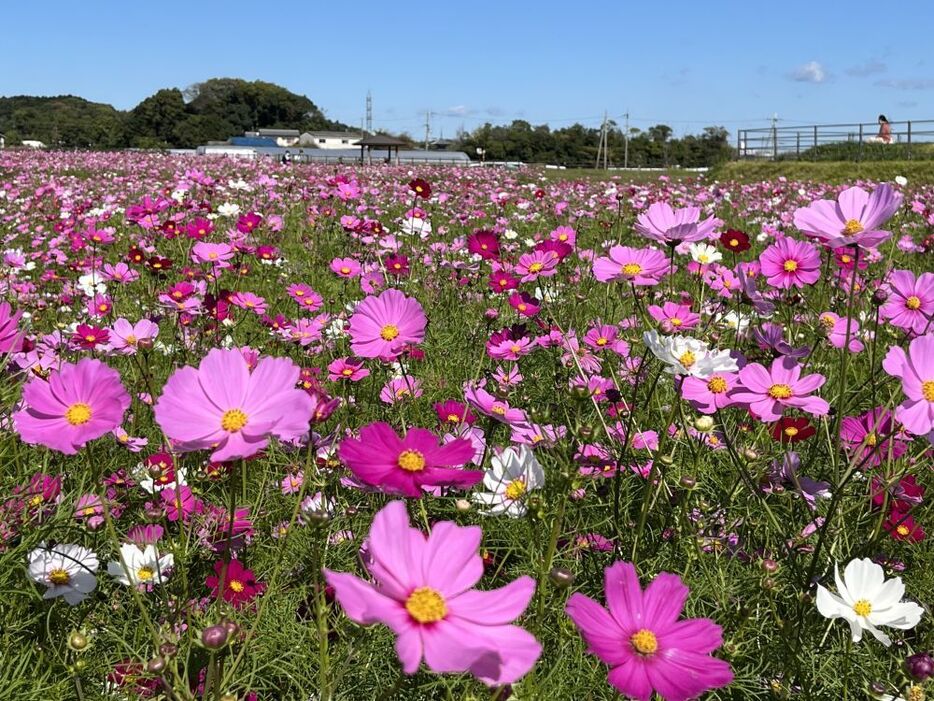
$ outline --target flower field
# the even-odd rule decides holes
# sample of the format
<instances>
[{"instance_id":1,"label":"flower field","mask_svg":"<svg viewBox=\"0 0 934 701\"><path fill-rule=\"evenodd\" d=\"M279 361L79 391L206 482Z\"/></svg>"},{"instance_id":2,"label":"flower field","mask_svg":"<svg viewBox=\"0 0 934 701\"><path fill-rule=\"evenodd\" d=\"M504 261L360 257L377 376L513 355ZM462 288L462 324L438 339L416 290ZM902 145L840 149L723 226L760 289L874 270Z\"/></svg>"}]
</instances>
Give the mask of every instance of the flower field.
<instances>
[{"instance_id":1,"label":"flower field","mask_svg":"<svg viewBox=\"0 0 934 701\"><path fill-rule=\"evenodd\" d=\"M826 184L779 179L765 182L544 180L535 173L489 169L307 166L135 153L48 153L0 151L0 353L4 360L0 392L0 697L15 699L643 699L921 699L934 692L934 554L929 539L934 433L934 186L911 182Z\"/></svg>"}]
</instances>

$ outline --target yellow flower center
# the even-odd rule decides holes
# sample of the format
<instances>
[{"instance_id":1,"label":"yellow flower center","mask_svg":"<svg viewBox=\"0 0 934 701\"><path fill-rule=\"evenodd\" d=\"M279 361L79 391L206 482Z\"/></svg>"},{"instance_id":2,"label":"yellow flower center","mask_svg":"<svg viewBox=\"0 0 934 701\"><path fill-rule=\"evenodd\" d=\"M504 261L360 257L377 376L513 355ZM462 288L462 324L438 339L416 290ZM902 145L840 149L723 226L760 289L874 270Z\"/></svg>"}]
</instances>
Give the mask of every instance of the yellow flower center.
<instances>
[{"instance_id":1,"label":"yellow flower center","mask_svg":"<svg viewBox=\"0 0 934 701\"><path fill-rule=\"evenodd\" d=\"M793 272L797 270L798 266L797 261L793 260L786 260L783 265L783 269L787 272Z\"/></svg>"},{"instance_id":2,"label":"yellow flower center","mask_svg":"<svg viewBox=\"0 0 934 701\"><path fill-rule=\"evenodd\" d=\"M785 436L792 437L796 436L799 432L798 428L793 426L789 426L784 429Z\"/></svg>"},{"instance_id":3,"label":"yellow flower center","mask_svg":"<svg viewBox=\"0 0 934 701\"><path fill-rule=\"evenodd\" d=\"M505 407L501 405L494 405L491 409L492 412L500 416L505 415L506 411Z\"/></svg>"},{"instance_id":4,"label":"yellow flower center","mask_svg":"<svg viewBox=\"0 0 934 701\"><path fill-rule=\"evenodd\" d=\"M228 588L236 593L240 593L245 589L244 584L240 581L235 579L228 582Z\"/></svg>"},{"instance_id":5,"label":"yellow flower center","mask_svg":"<svg viewBox=\"0 0 934 701\"><path fill-rule=\"evenodd\" d=\"M65 585L69 584L71 578L69 574L66 570L59 568L51 570L48 574L48 581L55 585Z\"/></svg>"},{"instance_id":6,"label":"yellow flower center","mask_svg":"<svg viewBox=\"0 0 934 701\"><path fill-rule=\"evenodd\" d=\"M705 263L709 262L709 256L705 254L700 254L698 257L698 262Z\"/></svg>"},{"instance_id":7,"label":"yellow flower center","mask_svg":"<svg viewBox=\"0 0 934 701\"><path fill-rule=\"evenodd\" d=\"M96 340L96 336L92 334L88 334L84 337L86 342L90 343L94 343Z\"/></svg>"},{"instance_id":8,"label":"yellow flower center","mask_svg":"<svg viewBox=\"0 0 934 701\"><path fill-rule=\"evenodd\" d=\"M383 326L380 332L380 336L383 340L387 341L391 341L399 336L399 330L397 326L390 324Z\"/></svg>"},{"instance_id":9,"label":"yellow flower center","mask_svg":"<svg viewBox=\"0 0 934 701\"><path fill-rule=\"evenodd\" d=\"M679 327L683 324L683 322L680 318L674 317L670 319L670 323L672 326Z\"/></svg>"},{"instance_id":10,"label":"yellow flower center","mask_svg":"<svg viewBox=\"0 0 934 701\"><path fill-rule=\"evenodd\" d=\"M141 582L149 581L153 579L155 572L152 568L147 566L143 566L137 570L136 575L137 580Z\"/></svg>"},{"instance_id":11,"label":"yellow flower center","mask_svg":"<svg viewBox=\"0 0 934 701\"><path fill-rule=\"evenodd\" d=\"M447 417L447 421L451 422L452 423L460 423L461 419L461 417L456 414L451 413Z\"/></svg>"},{"instance_id":12,"label":"yellow flower center","mask_svg":"<svg viewBox=\"0 0 934 701\"><path fill-rule=\"evenodd\" d=\"M520 303L517 308L520 312L525 312L528 308L526 304L522 303Z\"/></svg>"},{"instance_id":13,"label":"yellow flower center","mask_svg":"<svg viewBox=\"0 0 934 701\"><path fill-rule=\"evenodd\" d=\"M95 513L95 508L93 507L85 507L82 512L83 516L88 517L92 517Z\"/></svg>"},{"instance_id":14,"label":"yellow flower center","mask_svg":"<svg viewBox=\"0 0 934 701\"><path fill-rule=\"evenodd\" d=\"M414 450L404 450L399 454L397 462L399 467L404 470L410 472L417 472L425 469L426 462L422 453Z\"/></svg>"},{"instance_id":15,"label":"yellow flower center","mask_svg":"<svg viewBox=\"0 0 934 701\"><path fill-rule=\"evenodd\" d=\"M851 236L859 233L865 230L864 228L858 220L853 219L849 219L845 224L843 231L844 235Z\"/></svg>"},{"instance_id":16,"label":"yellow flower center","mask_svg":"<svg viewBox=\"0 0 934 701\"><path fill-rule=\"evenodd\" d=\"M211 252L208 254L208 258L212 260L214 260L218 258L218 254L215 252Z\"/></svg>"},{"instance_id":17,"label":"yellow flower center","mask_svg":"<svg viewBox=\"0 0 934 701\"><path fill-rule=\"evenodd\" d=\"M510 351L515 354L518 354L522 350L521 346L517 345L518 344L514 344L510 347Z\"/></svg>"},{"instance_id":18,"label":"yellow flower center","mask_svg":"<svg viewBox=\"0 0 934 701\"><path fill-rule=\"evenodd\" d=\"M922 383L922 394L924 399L929 402L934 402L934 380L929 380Z\"/></svg>"},{"instance_id":19,"label":"yellow flower center","mask_svg":"<svg viewBox=\"0 0 934 701\"><path fill-rule=\"evenodd\" d=\"M683 353L678 359L679 363L688 370L696 361L696 357L692 351L688 350Z\"/></svg>"},{"instance_id":20,"label":"yellow flower center","mask_svg":"<svg viewBox=\"0 0 934 701\"><path fill-rule=\"evenodd\" d=\"M535 262L529 266L529 271L535 273L541 271L544 267L542 263L538 262Z\"/></svg>"},{"instance_id":21,"label":"yellow flower center","mask_svg":"<svg viewBox=\"0 0 934 701\"><path fill-rule=\"evenodd\" d=\"M635 651L639 654L645 656L653 655L658 650L658 642L654 633L647 629L641 629L630 637L630 641Z\"/></svg>"},{"instance_id":22,"label":"yellow flower center","mask_svg":"<svg viewBox=\"0 0 934 701\"><path fill-rule=\"evenodd\" d=\"M507 486L504 493L506 497L511 500L519 499L526 492L527 488L525 480L523 478L519 478L510 482Z\"/></svg>"},{"instance_id":23,"label":"yellow flower center","mask_svg":"<svg viewBox=\"0 0 934 701\"><path fill-rule=\"evenodd\" d=\"M718 394L725 392L728 387L726 380L721 376L715 375L707 383L708 390L713 393Z\"/></svg>"},{"instance_id":24,"label":"yellow flower center","mask_svg":"<svg viewBox=\"0 0 934 701\"><path fill-rule=\"evenodd\" d=\"M867 434L865 438L865 442L867 446L872 447L876 446L878 442L878 436L873 432L868 434Z\"/></svg>"},{"instance_id":25,"label":"yellow flower center","mask_svg":"<svg viewBox=\"0 0 934 701\"><path fill-rule=\"evenodd\" d=\"M128 345L136 345L138 341L137 337L132 334L130 334L126 336L125 340Z\"/></svg>"},{"instance_id":26,"label":"yellow flower center","mask_svg":"<svg viewBox=\"0 0 934 701\"><path fill-rule=\"evenodd\" d=\"M31 507L37 507L43 503L44 499L41 494L37 494L32 497L29 502Z\"/></svg>"},{"instance_id":27,"label":"yellow flower center","mask_svg":"<svg viewBox=\"0 0 934 701\"><path fill-rule=\"evenodd\" d=\"M635 263L628 263L623 266L622 270L625 275L632 276L636 275L640 273L642 269L642 265Z\"/></svg>"},{"instance_id":28,"label":"yellow flower center","mask_svg":"<svg viewBox=\"0 0 934 701\"><path fill-rule=\"evenodd\" d=\"M242 429L248 423L248 416L240 409L232 409L227 411L222 415L221 422L221 426L225 431L232 432L236 432Z\"/></svg>"},{"instance_id":29,"label":"yellow flower center","mask_svg":"<svg viewBox=\"0 0 934 701\"><path fill-rule=\"evenodd\" d=\"M412 592L406 602L405 606L411 617L419 623L433 623L444 619L447 614L447 607L444 599L439 592L429 587L419 587Z\"/></svg>"},{"instance_id":30,"label":"yellow flower center","mask_svg":"<svg viewBox=\"0 0 934 701\"><path fill-rule=\"evenodd\" d=\"M905 304L906 307L911 310L915 310L919 309L921 305L921 301L918 296L912 295L907 298Z\"/></svg>"},{"instance_id":31,"label":"yellow flower center","mask_svg":"<svg viewBox=\"0 0 934 701\"><path fill-rule=\"evenodd\" d=\"M872 611L872 605L868 600L864 599L860 599L855 602L853 606L853 611L859 616L866 617L870 615Z\"/></svg>"},{"instance_id":32,"label":"yellow flower center","mask_svg":"<svg viewBox=\"0 0 934 701\"><path fill-rule=\"evenodd\" d=\"M836 321L832 316L828 315L822 315L819 320L826 329L832 329L836 322Z\"/></svg>"},{"instance_id":33,"label":"yellow flower center","mask_svg":"<svg viewBox=\"0 0 934 701\"><path fill-rule=\"evenodd\" d=\"M345 266L340 268L340 272L345 275L350 273L351 269Z\"/></svg>"},{"instance_id":34,"label":"yellow flower center","mask_svg":"<svg viewBox=\"0 0 934 701\"><path fill-rule=\"evenodd\" d=\"M345 368L342 372L342 376L343 375L348 377L353 375L353 370L349 368Z\"/></svg>"},{"instance_id":35,"label":"yellow flower center","mask_svg":"<svg viewBox=\"0 0 934 701\"><path fill-rule=\"evenodd\" d=\"M841 256L840 260L845 264L849 264L852 260L852 258L848 255L845 254Z\"/></svg>"},{"instance_id":36,"label":"yellow flower center","mask_svg":"<svg viewBox=\"0 0 934 701\"><path fill-rule=\"evenodd\" d=\"M73 426L80 426L88 423L91 419L93 414L91 408L88 404L79 402L69 406L65 413L65 418L68 423Z\"/></svg>"},{"instance_id":37,"label":"yellow flower center","mask_svg":"<svg viewBox=\"0 0 934 701\"><path fill-rule=\"evenodd\" d=\"M896 528L896 531L900 536L905 537L910 534L910 529L906 525L902 524Z\"/></svg>"},{"instance_id":38,"label":"yellow flower center","mask_svg":"<svg viewBox=\"0 0 934 701\"><path fill-rule=\"evenodd\" d=\"M735 247L739 246L739 240L735 238L731 239L730 239L729 243L731 247Z\"/></svg>"},{"instance_id":39,"label":"yellow flower center","mask_svg":"<svg viewBox=\"0 0 934 701\"><path fill-rule=\"evenodd\" d=\"M769 396L775 399L789 399L792 395L792 390L789 385L780 383L778 384L774 384L769 388L768 393Z\"/></svg>"}]
</instances>

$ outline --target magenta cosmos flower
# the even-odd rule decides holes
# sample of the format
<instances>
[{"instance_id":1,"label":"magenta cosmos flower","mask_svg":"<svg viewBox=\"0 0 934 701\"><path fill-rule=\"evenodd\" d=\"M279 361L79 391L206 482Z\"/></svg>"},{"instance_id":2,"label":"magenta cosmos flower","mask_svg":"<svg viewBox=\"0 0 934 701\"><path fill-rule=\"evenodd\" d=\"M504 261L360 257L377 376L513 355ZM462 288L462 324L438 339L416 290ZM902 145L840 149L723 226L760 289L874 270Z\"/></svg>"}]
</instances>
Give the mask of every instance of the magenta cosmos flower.
<instances>
[{"instance_id":1,"label":"magenta cosmos flower","mask_svg":"<svg viewBox=\"0 0 934 701\"><path fill-rule=\"evenodd\" d=\"M809 395L824 384L826 378L819 373L801 376L801 367L794 358L781 357L774 359L769 369L758 363L748 364L738 372L738 386L728 394L733 403L747 405L752 412L764 422L773 422L780 419L785 408L795 408L810 414L820 416L827 415L830 405L822 398Z\"/></svg>"},{"instance_id":2,"label":"magenta cosmos flower","mask_svg":"<svg viewBox=\"0 0 934 701\"><path fill-rule=\"evenodd\" d=\"M934 333L912 339L907 354L899 345L890 348L883 362L883 369L890 375L901 379L903 391L907 399L896 408L896 419L911 433L917 435L925 435L934 431Z\"/></svg>"},{"instance_id":3,"label":"magenta cosmos flower","mask_svg":"<svg viewBox=\"0 0 934 701\"><path fill-rule=\"evenodd\" d=\"M670 264L663 252L652 248L635 248L617 245L610 248L608 257L600 257L595 259L593 265L593 274L599 282L606 282L621 280L640 286L652 286L657 285L663 276L668 272Z\"/></svg>"},{"instance_id":4,"label":"magenta cosmos flower","mask_svg":"<svg viewBox=\"0 0 934 701\"><path fill-rule=\"evenodd\" d=\"M21 349L23 336L18 327L18 323L22 315L21 311L12 312L11 307L8 302L3 302L0 306L0 354L6 354L12 352L17 352Z\"/></svg>"},{"instance_id":5,"label":"magenta cosmos flower","mask_svg":"<svg viewBox=\"0 0 934 701\"><path fill-rule=\"evenodd\" d=\"M196 369L189 366L176 370L168 380L154 410L157 423L182 452L212 448L211 460L218 462L250 457L266 447L271 435L285 441L297 440L307 432L314 408L312 398L296 386L301 371L291 360L284 358L262 357L251 371L238 349L212 349Z\"/></svg>"},{"instance_id":6,"label":"magenta cosmos flower","mask_svg":"<svg viewBox=\"0 0 934 701\"><path fill-rule=\"evenodd\" d=\"M389 424L377 422L363 427L359 432L360 438L345 438L339 445L339 458L362 482L382 489L387 492L417 498L423 495L422 487L442 486L471 487L483 478L483 471L456 469L472 459L475 450L467 439L456 439L440 446L438 438L428 430L420 428L410 428L404 437L399 437Z\"/></svg>"},{"instance_id":7,"label":"magenta cosmos flower","mask_svg":"<svg viewBox=\"0 0 934 701\"><path fill-rule=\"evenodd\" d=\"M932 327L931 319L934 318L934 273L923 273L916 277L913 272L906 270L893 270L888 279L889 295L885 303L880 309L881 315L896 327L916 335L924 334L927 329Z\"/></svg>"},{"instance_id":8,"label":"magenta cosmos flower","mask_svg":"<svg viewBox=\"0 0 934 701\"><path fill-rule=\"evenodd\" d=\"M859 187L851 187L840 193L836 202L822 199L811 203L808 207L797 209L794 216L794 224L800 231L819 239L832 249L850 246L860 246L866 248L874 248L891 236L891 232L878 229L900 208L903 196L886 183L873 190L871 194Z\"/></svg>"},{"instance_id":9,"label":"magenta cosmos flower","mask_svg":"<svg viewBox=\"0 0 934 701\"><path fill-rule=\"evenodd\" d=\"M799 288L815 283L820 278L820 253L812 244L785 237L778 240L763 251L759 259L762 273L770 286L780 289Z\"/></svg>"},{"instance_id":10,"label":"magenta cosmos flower","mask_svg":"<svg viewBox=\"0 0 934 701\"><path fill-rule=\"evenodd\" d=\"M723 687L733 680L730 664L709 655L722 644L722 630L714 621L704 618L678 620L690 590L676 574L661 572L643 592L634 565L628 562L617 562L605 570L605 593L609 611L589 597L575 592L568 601L565 611L579 629L590 651L610 667L608 682L626 696L643 701L648 701L654 692L668 701L682 701L695 698L708 690Z\"/></svg>"},{"instance_id":11,"label":"magenta cosmos flower","mask_svg":"<svg viewBox=\"0 0 934 701\"><path fill-rule=\"evenodd\" d=\"M483 574L483 562L478 552L483 531L477 526L461 527L452 522L438 522L427 537L419 530L410 526L404 503L394 500L375 516L366 544L366 564L373 583L350 574L324 570L326 580L334 589L337 600L351 619L363 625L383 623L397 635L395 647L405 674L415 674L423 658L430 669L439 673L470 673L491 686L514 683L529 671L541 653L541 646L532 635L522 628L511 624L526 609L536 586L530 577L524 576L499 589L483 591L473 588Z\"/></svg>"},{"instance_id":12,"label":"magenta cosmos flower","mask_svg":"<svg viewBox=\"0 0 934 701\"><path fill-rule=\"evenodd\" d=\"M721 221L713 217L700 221L701 210L697 207L690 207L674 210L667 202L655 202L646 211L638 216L635 226L635 231L647 238L664 243L694 242L709 238Z\"/></svg>"},{"instance_id":13,"label":"magenta cosmos flower","mask_svg":"<svg viewBox=\"0 0 934 701\"><path fill-rule=\"evenodd\" d=\"M24 408L13 415L16 430L25 443L42 445L65 454L74 454L88 442L109 433L121 425L125 411L130 406L130 397L121 382L119 373L97 359L83 359L76 364L65 363L58 369L51 372L47 381L37 378L30 380L23 389Z\"/></svg>"},{"instance_id":14,"label":"magenta cosmos flower","mask_svg":"<svg viewBox=\"0 0 934 701\"><path fill-rule=\"evenodd\" d=\"M373 358L390 359L398 355L406 344L420 343L424 338L427 320L422 307L416 300L408 297L400 291L391 288L384 291L379 296L368 296L358 304L349 321L349 332L352 340L351 347L354 354L363 358Z\"/></svg>"}]
</instances>

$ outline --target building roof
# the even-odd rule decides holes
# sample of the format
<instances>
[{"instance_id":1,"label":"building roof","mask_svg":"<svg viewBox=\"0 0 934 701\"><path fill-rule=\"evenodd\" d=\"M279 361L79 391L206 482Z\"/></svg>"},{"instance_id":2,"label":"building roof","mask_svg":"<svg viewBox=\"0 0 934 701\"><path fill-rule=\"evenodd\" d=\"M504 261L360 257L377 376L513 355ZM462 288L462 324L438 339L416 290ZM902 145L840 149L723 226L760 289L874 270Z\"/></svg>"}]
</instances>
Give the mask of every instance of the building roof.
<instances>
[{"instance_id":1,"label":"building roof","mask_svg":"<svg viewBox=\"0 0 934 701\"><path fill-rule=\"evenodd\" d=\"M269 137L298 137L300 134L298 130L292 129L258 129L257 131L260 136Z\"/></svg>"},{"instance_id":2,"label":"building roof","mask_svg":"<svg viewBox=\"0 0 934 701\"><path fill-rule=\"evenodd\" d=\"M358 141L355 145L360 146L385 147L394 146L409 146L408 142L386 135L377 134L373 135L369 135Z\"/></svg>"},{"instance_id":3,"label":"building roof","mask_svg":"<svg viewBox=\"0 0 934 701\"><path fill-rule=\"evenodd\" d=\"M359 139L365 136L359 132L320 130L322 131L313 131L305 132L301 134L302 137L309 136L317 138L348 138Z\"/></svg>"}]
</instances>

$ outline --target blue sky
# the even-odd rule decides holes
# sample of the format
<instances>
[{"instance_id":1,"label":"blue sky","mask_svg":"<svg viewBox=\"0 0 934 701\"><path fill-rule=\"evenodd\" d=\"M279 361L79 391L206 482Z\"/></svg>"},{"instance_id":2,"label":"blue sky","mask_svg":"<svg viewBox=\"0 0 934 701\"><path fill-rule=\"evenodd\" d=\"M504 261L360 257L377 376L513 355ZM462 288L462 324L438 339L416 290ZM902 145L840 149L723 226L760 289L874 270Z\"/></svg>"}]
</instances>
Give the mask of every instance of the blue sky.
<instances>
[{"instance_id":1,"label":"blue sky","mask_svg":"<svg viewBox=\"0 0 934 701\"><path fill-rule=\"evenodd\" d=\"M919 1L782 2L627 2L470 0L454 3L343 2L168 0L157 3L53 0L42 3L10 3L2 9L3 39L0 43L0 94L74 94L126 110L161 87L181 87L213 76L268 80L307 95L332 118L359 126L364 115L366 91L372 90L375 126L422 136L425 110L433 110L432 135L520 118L559 127L575 122L597 126L605 109L620 121L628 109L633 127L668 122L677 134L695 132L712 123L730 128L764 126L774 112L786 123L871 121L882 111L892 120L934 118L934 56L929 55L930 30L934 25L934 3Z\"/></svg>"}]
</instances>

